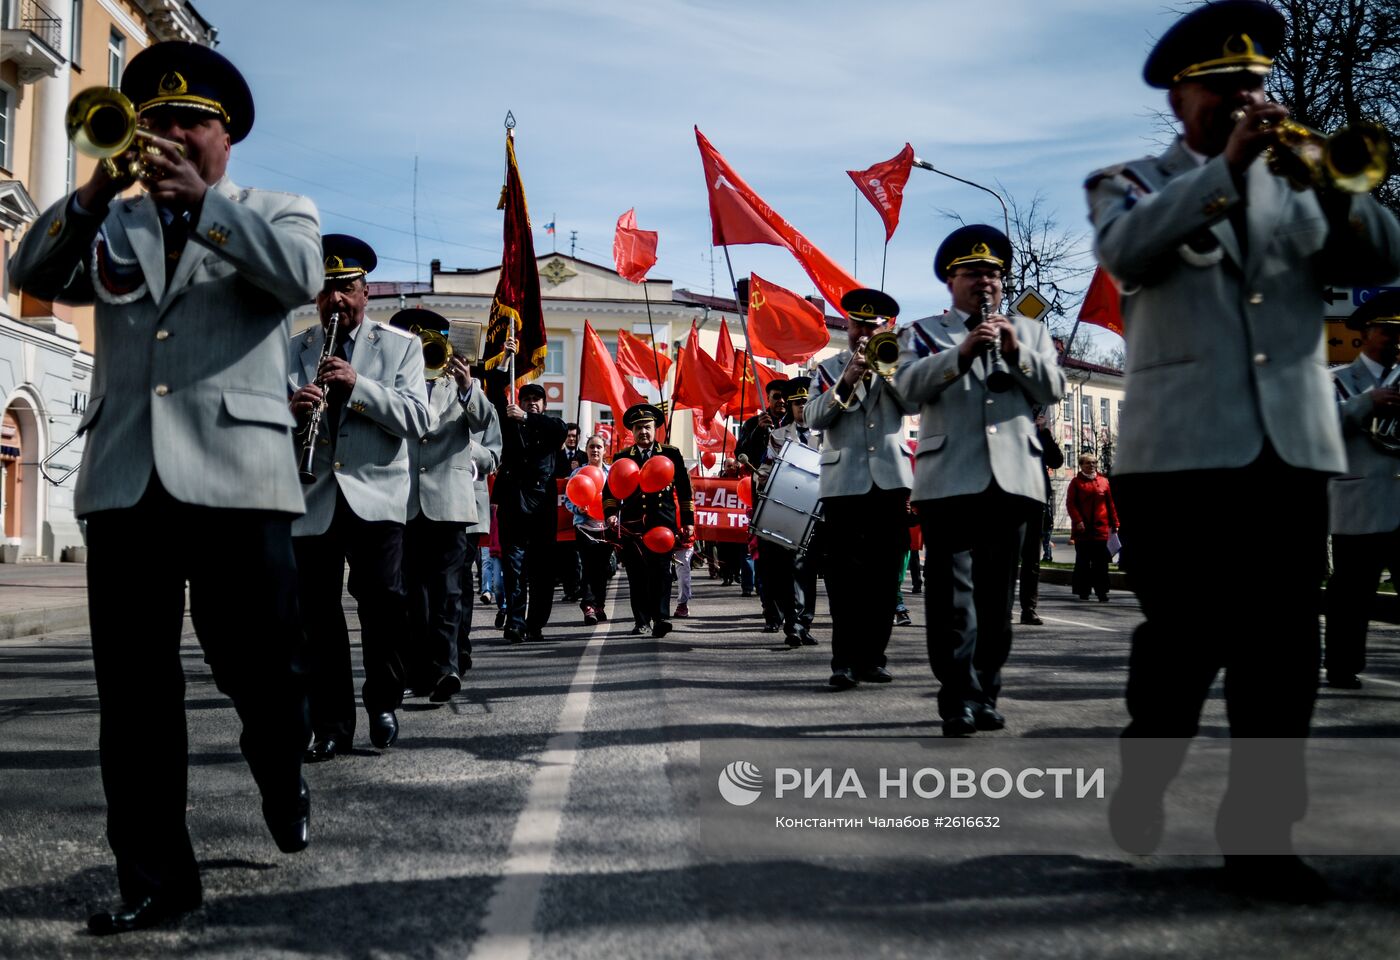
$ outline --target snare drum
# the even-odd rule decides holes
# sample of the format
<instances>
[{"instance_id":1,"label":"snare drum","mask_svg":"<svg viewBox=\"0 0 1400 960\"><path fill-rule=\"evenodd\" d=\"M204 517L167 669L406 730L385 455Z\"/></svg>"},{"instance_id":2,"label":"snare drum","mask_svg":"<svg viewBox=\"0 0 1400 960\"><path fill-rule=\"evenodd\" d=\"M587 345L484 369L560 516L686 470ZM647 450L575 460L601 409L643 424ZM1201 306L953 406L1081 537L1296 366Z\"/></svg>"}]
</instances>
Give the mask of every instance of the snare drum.
<instances>
[{"instance_id":1,"label":"snare drum","mask_svg":"<svg viewBox=\"0 0 1400 960\"><path fill-rule=\"evenodd\" d=\"M819 485L819 452L790 438L784 445L763 488L757 495L751 531L760 538L799 552L805 551L820 518Z\"/></svg>"}]
</instances>

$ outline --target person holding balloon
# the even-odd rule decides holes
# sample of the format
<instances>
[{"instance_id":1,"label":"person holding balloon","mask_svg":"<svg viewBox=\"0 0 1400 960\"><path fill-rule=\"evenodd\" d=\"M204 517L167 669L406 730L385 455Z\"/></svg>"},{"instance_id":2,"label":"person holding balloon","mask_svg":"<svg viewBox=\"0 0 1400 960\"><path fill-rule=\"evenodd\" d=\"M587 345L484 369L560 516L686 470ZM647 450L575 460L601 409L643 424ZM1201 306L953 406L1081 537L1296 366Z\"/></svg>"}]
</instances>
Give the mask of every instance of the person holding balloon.
<instances>
[{"instance_id":1,"label":"person holding balloon","mask_svg":"<svg viewBox=\"0 0 1400 960\"><path fill-rule=\"evenodd\" d=\"M566 504L574 518L575 540L581 565L580 604L585 624L591 626L606 620L606 588L613 571L610 560L615 548L606 538L603 507L603 492L609 470L603 459L607 443L602 436L593 435L584 446L585 463L573 471L566 486Z\"/></svg>"},{"instance_id":2,"label":"person holding balloon","mask_svg":"<svg viewBox=\"0 0 1400 960\"><path fill-rule=\"evenodd\" d=\"M615 457L604 488L603 507L608 537L621 544L621 558L627 571L634 622L633 634L663 637L673 629L670 617L671 583L671 554L678 541L692 541L694 534L694 505L690 480L678 448L656 442L656 431L664 416L655 405L640 402L624 412L623 423L633 433L635 444Z\"/></svg>"}]
</instances>

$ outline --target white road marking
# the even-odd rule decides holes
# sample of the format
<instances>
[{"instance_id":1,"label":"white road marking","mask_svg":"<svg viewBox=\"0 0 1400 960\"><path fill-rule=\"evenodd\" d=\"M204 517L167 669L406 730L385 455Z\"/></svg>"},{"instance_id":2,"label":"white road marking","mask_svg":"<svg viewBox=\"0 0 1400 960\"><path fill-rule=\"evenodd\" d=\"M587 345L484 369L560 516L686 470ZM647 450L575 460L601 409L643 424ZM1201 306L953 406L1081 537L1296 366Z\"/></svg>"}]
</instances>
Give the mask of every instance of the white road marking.
<instances>
[{"instance_id":1,"label":"white road marking","mask_svg":"<svg viewBox=\"0 0 1400 960\"><path fill-rule=\"evenodd\" d=\"M469 955L469 960L528 960L542 886L550 870L568 795L570 778L576 762L578 745L585 723L601 651L613 621L609 620L597 626L582 654L561 711L555 732L536 761L537 768L527 793L526 804L517 821L500 880L485 910L482 933Z\"/></svg>"},{"instance_id":2,"label":"white road marking","mask_svg":"<svg viewBox=\"0 0 1400 960\"><path fill-rule=\"evenodd\" d=\"M1103 632L1118 633L1126 632L1122 630L1114 628L1107 628L1097 625L1047 616L1042 614L1042 619L1048 622L1070 625Z\"/></svg>"}]
</instances>

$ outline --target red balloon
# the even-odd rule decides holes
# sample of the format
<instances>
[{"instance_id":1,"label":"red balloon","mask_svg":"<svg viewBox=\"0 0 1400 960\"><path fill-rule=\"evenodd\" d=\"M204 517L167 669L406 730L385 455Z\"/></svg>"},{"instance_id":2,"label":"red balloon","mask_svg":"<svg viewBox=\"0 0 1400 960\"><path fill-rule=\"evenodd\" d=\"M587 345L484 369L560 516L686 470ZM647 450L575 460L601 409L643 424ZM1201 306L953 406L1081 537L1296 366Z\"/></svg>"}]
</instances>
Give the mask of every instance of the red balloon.
<instances>
[{"instance_id":1,"label":"red balloon","mask_svg":"<svg viewBox=\"0 0 1400 960\"><path fill-rule=\"evenodd\" d=\"M601 492L587 505L586 510L587 514L592 518L596 520L604 520L604 514L602 497Z\"/></svg>"},{"instance_id":2,"label":"red balloon","mask_svg":"<svg viewBox=\"0 0 1400 960\"><path fill-rule=\"evenodd\" d=\"M642 468L640 475L640 486L643 491L649 493L656 493L668 487L674 478L674 465L669 458L662 456L652 456Z\"/></svg>"},{"instance_id":3,"label":"red balloon","mask_svg":"<svg viewBox=\"0 0 1400 960\"><path fill-rule=\"evenodd\" d=\"M659 554L668 554L674 549L676 541L676 535L671 529L657 526L650 529L643 536L643 542L648 549Z\"/></svg>"},{"instance_id":4,"label":"red balloon","mask_svg":"<svg viewBox=\"0 0 1400 960\"><path fill-rule=\"evenodd\" d=\"M589 476L595 483L600 490L604 487L605 476L601 468L593 465L585 465L578 470L578 475L582 475Z\"/></svg>"},{"instance_id":5,"label":"red balloon","mask_svg":"<svg viewBox=\"0 0 1400 960\"><path fill-rule=\"evenodd\" d=\"M589 476L579 473L570 478L566 485L565 493L569 501L577 507L584 508L598 495L598 488L595 482Z\"/></svg>"},{"instance_id":6,"label":"red balloon","mask_svg":"<svg viewBox=\"0 0 1400 960\"><path fill-rule=\"evenodd\" d=\"M717 460L716 455L711 451L704 451L701 455L701 464L707 469L712 468Z\"/></svg>"},{"instance_id":7,"label":"red balloon","mask_svg":"<svg viewBox=\"0 0 1400 960\"><path fill-rule=\"evenodd\" d=\"M614 496L619 500L626 499L636 490L639 482L640 467L633 459L618 458L613 465L608 475L607 484Z\"/></svg>"},{"instance_id":8,"label":"red balloon","mask_svg":"<svg viewBox=\"0 0 1400 960\"><path fill-rule=\"evenodd\" d=\"M745 476L739 480L737 488L737 493L740 500L747 506L753 506L752 476Z\"/></svg>"}]
</instances>

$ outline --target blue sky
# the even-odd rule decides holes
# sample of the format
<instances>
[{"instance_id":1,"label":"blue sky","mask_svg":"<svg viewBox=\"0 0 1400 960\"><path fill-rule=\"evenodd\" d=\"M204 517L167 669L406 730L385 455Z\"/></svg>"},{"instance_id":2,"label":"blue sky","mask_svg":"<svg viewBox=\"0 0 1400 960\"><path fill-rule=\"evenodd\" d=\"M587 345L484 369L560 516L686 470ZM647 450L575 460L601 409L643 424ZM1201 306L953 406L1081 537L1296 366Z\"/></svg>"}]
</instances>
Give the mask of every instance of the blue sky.
<instances>
[{"instance_id":1,"label":"blue sky","mask_svg":"<svg viewBox=\"0 0 1400 960\"><path fill-rule=\"evenodd\" d=\"M909 140L921 156L962 177L1004 187L1025 203L1038 191L1065 229L1087 231L1081 181L1095 167L1158 151L1152 116L1164 99L1139 79L1150 42L1175 19L1163 4L1100 0L952 2L734 2L718 0L450 2L446 1L198 0L199 10L219 28L220 49L244 70L255 93L258 120L249 139L235 149L231 174L241 184L308 194L318 203L326 232L351 232L368 240L382 256L376 279L426 279L429 259L450 267L484 267L499 262L503 118L509 108L518 120L517 147L540 251L552 248L543 223L557 219L559 250L568 252L569 230L578 230L578 256L609 264L614 223L623 210L636 206L639 226L660 231L660 261L651 274L704 293L711 285L708 211L692 124L697 124L756 190L821 248L872 285L878 285L882 228L843 171L889 158ZM944 308L947 292L930 274L931 252L954 225L941 211L954 210L969 221L995 222L1000 208L986 194L916 169L907 187L900 226L890 245L886 286L912 318ZM732 247L736 273L756 272L803 293L813 292L810 281L786 252L772 247ZM418 264L414 266L413 172L418 157ZM722 252L715 250L714 284L720 294L729 287Z\"/></svg>"}]
</instances>

